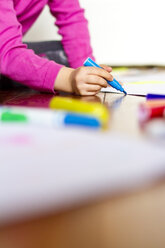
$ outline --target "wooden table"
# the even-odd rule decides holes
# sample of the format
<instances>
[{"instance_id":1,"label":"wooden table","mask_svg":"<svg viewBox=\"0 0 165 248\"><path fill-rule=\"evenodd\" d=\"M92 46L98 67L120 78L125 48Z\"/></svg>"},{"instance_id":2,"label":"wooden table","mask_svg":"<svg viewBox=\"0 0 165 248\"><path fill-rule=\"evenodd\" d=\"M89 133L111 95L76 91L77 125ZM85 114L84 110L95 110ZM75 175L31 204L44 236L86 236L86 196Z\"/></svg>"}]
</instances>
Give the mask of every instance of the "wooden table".
<instances>
[{"instance_id":1,"label":"wooden table","mask_svg":"<svg viewBox=\"0 0 165 248\"><path fill-rule=\"evenodd\" d=\"M0 227L0 248L24 248L28 247L33 248L95 248L165 248L165 183L162 181L148 188L138 191L114 197L110 197L91 204L78 207L69 210L65 212L57 213L52 213L37 219L22 221L22 222ZM97 97L82 97L81 100L86 101L97 101L104 102L109 107L113 107L110 129L116 132L141 139L146 138L140 129L137 120L137 109L139 104L145 100L143 97L127 96L121 99L121 95L109 94L100 93ZM32 106L38 106L47 107L52 96L48 94L42 94L26 89L19 89L10 91L6 90L0 91L0 104L8 104Z\"/></svg>"}]
</instances>

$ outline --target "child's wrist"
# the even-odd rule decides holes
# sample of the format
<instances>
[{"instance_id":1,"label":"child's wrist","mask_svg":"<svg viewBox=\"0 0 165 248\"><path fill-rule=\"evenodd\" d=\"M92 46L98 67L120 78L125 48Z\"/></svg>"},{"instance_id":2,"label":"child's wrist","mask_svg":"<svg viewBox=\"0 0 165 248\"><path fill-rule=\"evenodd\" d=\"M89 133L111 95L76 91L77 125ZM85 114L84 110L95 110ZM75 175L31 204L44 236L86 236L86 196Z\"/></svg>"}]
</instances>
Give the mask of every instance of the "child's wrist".
<instances>
[{"instance_id":1,"label":"child's wrist","mask_svg":"<svg viewBox=\"0 0 165 248\"><path fill-rule=\"evenodd\" d=\"M59 72L56 78L54 88L55 90L62 91L70 93L73 93L72 82L71 76L73 71L74 71L74 69L66 67L62 67Z\"/></svg>"}]
</instances>

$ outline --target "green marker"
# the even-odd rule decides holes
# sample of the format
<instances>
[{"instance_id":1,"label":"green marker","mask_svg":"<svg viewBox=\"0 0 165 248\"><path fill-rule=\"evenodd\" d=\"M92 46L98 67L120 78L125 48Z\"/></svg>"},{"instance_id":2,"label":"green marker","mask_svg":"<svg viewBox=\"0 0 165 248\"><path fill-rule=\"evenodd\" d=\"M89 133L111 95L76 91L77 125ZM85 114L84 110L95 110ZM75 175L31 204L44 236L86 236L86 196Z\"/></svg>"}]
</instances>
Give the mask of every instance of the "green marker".
<instances>
[{"instance_id":1,"label":"green marker","mask_svg":"<svg viewBox=\"0 0 165 248\"><path fill-rule=\"evenodd\" d=\"M5 109L1 114L1 115L0 117L2 122L28 122L28 120L27 116L24 115L24 114L13 112L10 110L5 111Z\"/></svg>"}]
</instances>

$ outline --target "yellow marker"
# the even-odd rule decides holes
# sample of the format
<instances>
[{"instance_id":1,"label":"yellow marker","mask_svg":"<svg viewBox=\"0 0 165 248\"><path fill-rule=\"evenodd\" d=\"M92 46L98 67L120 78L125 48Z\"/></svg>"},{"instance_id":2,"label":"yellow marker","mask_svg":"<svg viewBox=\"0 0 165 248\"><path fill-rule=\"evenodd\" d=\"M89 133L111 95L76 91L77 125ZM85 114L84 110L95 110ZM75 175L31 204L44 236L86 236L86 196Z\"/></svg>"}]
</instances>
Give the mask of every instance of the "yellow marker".
<instances>
[{"instance_id":1,"label":"yellow marker","mask_svg":"<svg viewBox=\"0 0 165 248\"><path fill-rule=\"evenodd\" d=\"M55 98L54 96L50 102L50 108L54 109L63 110L67 111L72 112L80 113L94 116L94 117L98 118L104 128L106 128L108 124L109 118L109 112L107 108L102 104L98 103L94 103L84 102L77 99L75 99L64 97L60 97L56 96Z\"/></svg>"}]
</instances>

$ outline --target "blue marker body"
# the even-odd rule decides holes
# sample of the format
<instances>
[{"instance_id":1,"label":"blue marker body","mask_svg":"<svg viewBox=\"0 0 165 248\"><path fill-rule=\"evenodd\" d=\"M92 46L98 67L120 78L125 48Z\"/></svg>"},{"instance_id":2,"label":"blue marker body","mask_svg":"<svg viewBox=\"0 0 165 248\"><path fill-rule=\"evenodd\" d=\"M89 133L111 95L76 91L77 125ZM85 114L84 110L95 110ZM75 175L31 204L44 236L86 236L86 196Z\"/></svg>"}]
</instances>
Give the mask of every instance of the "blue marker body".
<instances>
[{"instance_id":1,"label":"blue marker body","mask_svg":"<svg viewBox=\"0 0 165 248\"><path fill-rule=\"evenodd\" d=\"M128 94L126 92L120 84L116 79L113 79L113 81L107 81L109 85L116 89L117 90L118 90L124 93L124 94ZM101 68L103 67L101 67L90 58L86 58L88 59L84 62L84 66L91 66Z\"/></svg>"},{"instance_id":2,"label":"blue marker body","mask_svg":"<svg viewBox=\"0 0 165 248\"><path fill-rule=\"evenodd\" d=\"M70 126L71 125L87 127L97 129L101 128L101 124L99 120L94 117L91 116L81 115L82 114L67 113L64 117L63 121L64 125Z\"/></svg>"},{"instance_id":3,"label":"blue marker body","mask_svg":"<svg viewBox=\"0 0 165 248\"><path fill-rule=\"evenodd\" d=\"M165 95L153 94L147 94L147 98L146 96L147 100L161 99L165 99Z\"/></svg>"}]
</instances>

